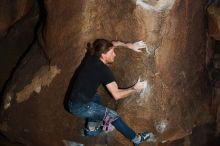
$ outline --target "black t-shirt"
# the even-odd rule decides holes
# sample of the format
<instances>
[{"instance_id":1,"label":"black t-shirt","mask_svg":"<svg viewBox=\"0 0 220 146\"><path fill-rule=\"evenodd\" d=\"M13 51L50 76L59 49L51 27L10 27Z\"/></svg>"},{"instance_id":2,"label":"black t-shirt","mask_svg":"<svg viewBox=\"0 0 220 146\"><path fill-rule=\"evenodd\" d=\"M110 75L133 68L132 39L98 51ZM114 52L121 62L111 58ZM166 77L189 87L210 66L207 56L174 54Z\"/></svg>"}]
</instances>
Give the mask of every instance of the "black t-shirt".
<instances>
[{"instance_id":1,"label":"black t-shirt","mask_svg":"<svg viewBox=\"0 0 220 146\"><path fill-rule=\"evenodd\" d=\"M105 85L114 81L115 81L115 79L113 75L111 70L109 69L107 65L106 65L100 60L97 57L89 55L86 57L85 57L77 71L75 75L75 79L71 90L71 100L74 102L78 103L82 103L84 104L89 102L93 100L92 99L97 91L97 88L101 85L99 84L103 84Z\"/></svg>"}]
</instances>

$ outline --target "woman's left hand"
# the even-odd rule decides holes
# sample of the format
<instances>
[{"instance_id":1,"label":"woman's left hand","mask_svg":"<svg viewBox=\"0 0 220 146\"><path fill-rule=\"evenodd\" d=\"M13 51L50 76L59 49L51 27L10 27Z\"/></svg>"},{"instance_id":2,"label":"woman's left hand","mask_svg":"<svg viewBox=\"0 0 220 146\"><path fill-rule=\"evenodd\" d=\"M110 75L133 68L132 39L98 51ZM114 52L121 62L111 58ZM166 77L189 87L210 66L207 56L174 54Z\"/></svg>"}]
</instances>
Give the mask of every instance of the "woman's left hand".
<instances>
[{"instance_id":1,"label":"woman's left hand","mask_svg":"<svg viewBox=\"0 0 220 146\"><path fill-rule=\"evenodd\" d=\"M132 49L134 51L138 52L142 52L141 48L142 49L147 47L147 46L145 42L143 41L139 41L131 44L128 44L128 48Z\"/></svg>"}]
</instances>

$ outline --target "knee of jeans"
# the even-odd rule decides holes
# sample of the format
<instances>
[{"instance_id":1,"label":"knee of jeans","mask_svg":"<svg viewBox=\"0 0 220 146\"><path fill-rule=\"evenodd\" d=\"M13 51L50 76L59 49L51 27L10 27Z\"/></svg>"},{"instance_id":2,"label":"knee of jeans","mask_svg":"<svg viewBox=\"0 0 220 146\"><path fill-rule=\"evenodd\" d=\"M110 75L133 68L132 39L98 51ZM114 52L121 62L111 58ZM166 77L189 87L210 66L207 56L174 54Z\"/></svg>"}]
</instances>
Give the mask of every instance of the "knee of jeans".
<instances>
[{"instance_id":1,"label":"knee of jeans","mask_svg":"<svg viewBox=\"0 0 220 146\"><path fill-rule=\"evenodd\" d=\"M110 109L106 109L106 116L110 118L111 120L112 118L112 122L113 121L119 118L119 114L115 111Z\"/></svg>"},{"instance_id":2,"label":"knee of jeans","mask_svg":"<svg viewBox=\"0 0 220 146\"><path fill-rule=\"evenodd\" d=\"M73 114L75 115L77 113L79 113L77 112L81 109L79 109L79 105L74 105L71 100L70 102L69 100L68 105L68 111Z\"/></svg>"}]
</instances>

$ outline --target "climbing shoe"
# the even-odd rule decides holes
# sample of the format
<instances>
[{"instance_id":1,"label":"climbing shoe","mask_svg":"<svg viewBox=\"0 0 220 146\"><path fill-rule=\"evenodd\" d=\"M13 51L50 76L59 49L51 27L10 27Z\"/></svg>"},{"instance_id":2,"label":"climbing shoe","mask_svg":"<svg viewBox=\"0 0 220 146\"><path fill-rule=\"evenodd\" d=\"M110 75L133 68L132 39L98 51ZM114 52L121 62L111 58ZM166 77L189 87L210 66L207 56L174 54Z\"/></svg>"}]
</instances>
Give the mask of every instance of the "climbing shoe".
<instances>
[{"instance_id":1,"label":"climbing shoe","mask_svg":"<svg viewBox=\"0 0 220 146\"><path fill-rule=\"evenodd\" d=\"M145 141L152 142L154 141L154 137L153 133L145 132L138 134L137 137L139 140L138 141L136 140L132 142L134 142L134 146L138 146L143 142Z\"/></svg>"},{"instance_id":2,"label":"climbing shoe","mask_svg":"<svg viewBox=\"0 0 220 146\"><path fill-rule=\"evenodd\" d=\"M88 127L84 128L83 133L84 136L96 136L100 134L103 130L102 131L103 127L103 126L101 122L89 122L88 121L87 126Z\"/></svg>"},{"instance_id":3,"label":"climbing shoe","mask_svg":"<svg viewBox=\"0 0 220 146\"><path fill-rule=\"evenodd\" d=\"M90 130L87 128L85 128L84 131L84 136L92 136L90 137L98 136L101 132L102 134L102 128L99 128L94 130Z\"/></svg>"}]
</instances>

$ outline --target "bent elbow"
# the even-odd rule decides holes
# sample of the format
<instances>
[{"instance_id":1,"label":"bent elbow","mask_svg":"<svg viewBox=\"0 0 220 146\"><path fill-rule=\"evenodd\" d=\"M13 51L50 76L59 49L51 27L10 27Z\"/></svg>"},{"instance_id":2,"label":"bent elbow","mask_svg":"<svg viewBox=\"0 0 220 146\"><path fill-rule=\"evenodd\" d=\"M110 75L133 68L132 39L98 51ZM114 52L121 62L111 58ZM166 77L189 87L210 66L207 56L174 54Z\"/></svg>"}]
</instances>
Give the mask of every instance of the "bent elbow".
<instances>
[{"instance_id":1,"label":"bent elbow","mask_svg":"<svg viewBox=\"0 0 220 146\"><path fill-rule=\"evenodd\" d=\"M113 95L113 96L116 101L120 99L121 97L118 95Z\"/></svg>"},{"instance_id":2,"label":"bent elbow","mask_svg":"<svg viewBox=\"0 0 220 146\"><path fill-rule=\"evenodd\" d=\"M120 99L119 97L114 97L114 98L116 101Z\"/></svg>"}]
</instances>

